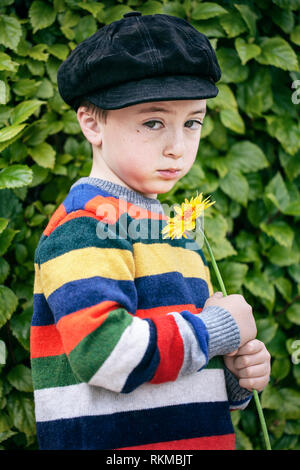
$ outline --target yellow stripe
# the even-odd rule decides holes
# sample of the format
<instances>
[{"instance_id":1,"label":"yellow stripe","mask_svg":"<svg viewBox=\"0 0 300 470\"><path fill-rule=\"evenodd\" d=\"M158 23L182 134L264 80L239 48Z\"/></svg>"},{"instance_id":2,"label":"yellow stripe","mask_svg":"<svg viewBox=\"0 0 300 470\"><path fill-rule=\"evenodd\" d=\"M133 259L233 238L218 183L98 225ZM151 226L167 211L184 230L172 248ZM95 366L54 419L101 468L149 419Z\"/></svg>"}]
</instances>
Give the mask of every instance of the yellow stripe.
<instances>
[{"instance_id":1,"label":"yellow stripe","mask_svg":"<svg viewBox=\"0 0 300 470\"><path fill-rule=\"evenodd\" d=\"M39 268L38 264L34 263L35 273L34 278L34 282L33 293L35 294L39 294L43 293L42 285L41 284Z\"/></svg>"},{"instance_id":2,"label":"yellow stripe","mask_svg":"<svg viewBox=\"0 0 300 470\"><path fill-rule=\"evenodd\" d=\"M95 276L99 276L117 280L134 280L134 263L131 251L108 248L101 248L90 247L71 251L46 262L40 265L40 271L44 290L44 294L46 298L53 292L60 287L69 282L81 279L86 279Z\"/></svg>"},{"instance_id":3,"label":"yellow stripe","mask_svg":"<svg viewBox=\"0 0 300 470\"><path fill-rule=\"evenodd\" d=\"M184 248L171 246L167 244L149 244L135 243L133 246L135 260L136 278L149 275L153 275L176 271L180 273L185 277L194 277L206 280L207 276L206 268L200 255L191 250L187 250Z\"/></svg>"}]
</instances>

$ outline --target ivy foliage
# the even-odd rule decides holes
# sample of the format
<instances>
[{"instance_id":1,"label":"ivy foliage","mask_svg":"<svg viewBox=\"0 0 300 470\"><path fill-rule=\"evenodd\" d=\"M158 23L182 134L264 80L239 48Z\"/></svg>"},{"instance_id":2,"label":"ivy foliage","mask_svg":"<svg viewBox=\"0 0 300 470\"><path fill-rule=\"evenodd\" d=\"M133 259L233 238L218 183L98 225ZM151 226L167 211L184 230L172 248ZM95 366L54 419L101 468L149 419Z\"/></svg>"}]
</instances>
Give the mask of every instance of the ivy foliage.
<instances>
[{"instance_id":1,"label":"ivy foliage","mask_svg":"<svg viewBox=\"0 0 300 470\"><path fill-rule=\"evenodd\" d=\"M192 169L168 194L158 196L162 203L174 204L195 195L197 190L211 196L217 203L207 211L205 230L217 260L228 293L241 293L253 307L258 329L258 338L264 341L272 357L271 379L261 398L273 449L300 449L300 235L300 122L299 118L300 86L300 0L233 0L210 2L195 0L81 0L0 0L0 448L5 449L37 449L29 352L30 327L33 305L34 250L51 215L67 194L70 187L79 177L89 175L92 163L90 144L83 138L74 111L62 101L57 90L56 74L59 66L77 44L95 32L99 27L122 18L127 11L138 10L144 14L165 13L186 19L197 29L208 36L216 52L222 71L218 97L207 101L208 110L204 123L197 159ZM255 407L253 403L244 411L233 413L238 449L264 449L264 444ZM220 289L211 269L214 288Z\"/></svg>"}]
</instances>

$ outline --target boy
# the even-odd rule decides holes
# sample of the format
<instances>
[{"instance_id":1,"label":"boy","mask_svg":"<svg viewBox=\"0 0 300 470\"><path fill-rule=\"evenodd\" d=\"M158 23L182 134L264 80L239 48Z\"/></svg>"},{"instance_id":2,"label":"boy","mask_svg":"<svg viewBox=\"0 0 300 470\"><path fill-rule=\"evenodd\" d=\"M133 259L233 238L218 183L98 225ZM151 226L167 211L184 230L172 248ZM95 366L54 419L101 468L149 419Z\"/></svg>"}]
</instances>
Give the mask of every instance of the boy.
<instances>
[{"instance_id":1,"label":"boy","mask_svg":"<svg viewBox=\"0 0 300 470\"><path fill-rule=\"evenodd\" d=\"M83 133L93 148L93 167L89 177L79 179L71 188L69 194L53 215L42 235L35 256L34 311L31 334L31 351L38 439L42 449L234 449L234 434L230 416L230 409L244 408L251 400L251 388L263 389L269 379L269 356L263 344L256 340L256 328L251 308L240 294L224 297L218 292L213 295L207 264L200 247L191 250L185 239L162 239L161 231L166 224L166 218L157 195L171 190L175 183L189 171L196 157L207 98L215 97L218 91L215 85L221 75L215 54L207 38L182 19L166 15L142 15L138 12L131 12L118 21L104 27L77 47L59 69L58 86L63 99L75 109ZM225 368L221 358L224 354Z\"/></svg>"}]
</instances>

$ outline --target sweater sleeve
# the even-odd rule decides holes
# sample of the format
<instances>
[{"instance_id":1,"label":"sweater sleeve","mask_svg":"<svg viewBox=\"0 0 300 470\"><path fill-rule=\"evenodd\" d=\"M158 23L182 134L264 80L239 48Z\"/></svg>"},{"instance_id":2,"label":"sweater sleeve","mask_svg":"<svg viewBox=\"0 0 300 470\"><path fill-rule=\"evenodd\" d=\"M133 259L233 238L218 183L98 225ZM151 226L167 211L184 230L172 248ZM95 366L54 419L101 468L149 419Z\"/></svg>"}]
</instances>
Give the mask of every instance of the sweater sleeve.
<instances>
[{"instance_id":1,"label":"sweater sleeve","mask_svg":"<svg viewBox=\"0 0 300 470\"><path fill-rule=\"evenodd\" d=\"M140 318L135 315L138 303L135 281L135 266L132 243L128 239L117 237L113 233L104 239L97 236L97 219L86 216L77 218L75 227L71 220L60 225L41 243L37 255L40 280L44 295L53 316L55 325L74 374L81 381L117 392L129 393L145 382L158 383L176 380L179 376L193 373L206 366L210 358L227 353L237 348L240 343L239 329L229 312L219 307L207 307L199 314L193 314L189 311L171 312L150 318Z\"/></svg>"}]
</instances>

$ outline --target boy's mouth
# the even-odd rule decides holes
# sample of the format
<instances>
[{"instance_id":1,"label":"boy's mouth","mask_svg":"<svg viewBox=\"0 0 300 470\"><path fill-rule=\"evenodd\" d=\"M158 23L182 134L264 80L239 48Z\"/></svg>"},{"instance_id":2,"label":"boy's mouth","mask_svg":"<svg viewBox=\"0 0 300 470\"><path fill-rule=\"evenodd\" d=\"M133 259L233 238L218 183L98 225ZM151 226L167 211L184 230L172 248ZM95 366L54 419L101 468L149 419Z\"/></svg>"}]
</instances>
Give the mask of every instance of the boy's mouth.
<instances>
[{"instance_id":1,"label":"boy's mouth","mask_svg":"<svg viewBox=\"0 0 300 470\"><path fill-rule=\"evenodd\" d=\"M181 171L180 169L175 169L169 168L171 169L159 170L158 171L162 177L163 176L166 179L172 179L177 177Z\"/></svg>"}]
</instances>

